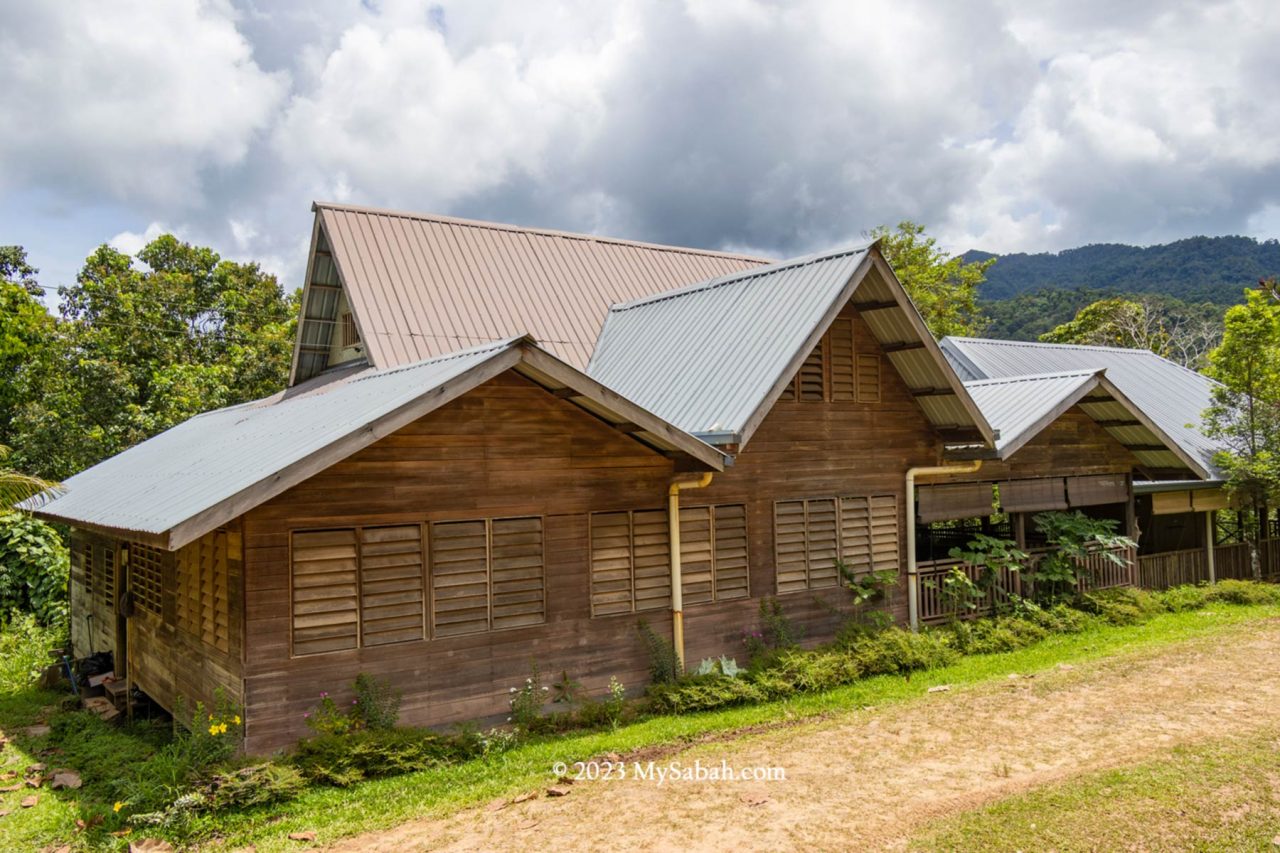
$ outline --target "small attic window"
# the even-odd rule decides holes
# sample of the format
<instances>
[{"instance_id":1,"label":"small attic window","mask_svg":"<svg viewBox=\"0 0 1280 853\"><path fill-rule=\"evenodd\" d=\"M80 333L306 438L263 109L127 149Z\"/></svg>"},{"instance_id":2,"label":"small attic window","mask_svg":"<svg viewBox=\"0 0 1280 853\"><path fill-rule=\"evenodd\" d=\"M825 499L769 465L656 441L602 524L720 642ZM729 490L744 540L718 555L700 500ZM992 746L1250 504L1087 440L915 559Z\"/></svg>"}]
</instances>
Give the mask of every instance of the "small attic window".
<instances>
[{"instance_id":1,"label":"small attic window","mask_svg":"<svg viewBox=\"0 0 1280 853\"><path fill-rule=\"evenodd\" d=\"M341 336L340 335L341 346L345 348L354 346L360 343L360 337L352 313L348 311L343 313L340 320Z\"/></svg>"}]
</instances>

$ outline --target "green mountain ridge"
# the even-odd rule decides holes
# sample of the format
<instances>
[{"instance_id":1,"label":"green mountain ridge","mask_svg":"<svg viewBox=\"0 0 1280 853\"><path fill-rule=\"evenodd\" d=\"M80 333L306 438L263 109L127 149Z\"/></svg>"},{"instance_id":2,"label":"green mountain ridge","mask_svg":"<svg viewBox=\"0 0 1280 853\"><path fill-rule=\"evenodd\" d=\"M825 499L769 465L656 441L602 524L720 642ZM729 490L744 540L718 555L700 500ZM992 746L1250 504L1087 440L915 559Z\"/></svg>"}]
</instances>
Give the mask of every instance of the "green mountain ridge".
<instances>
[{"instance_id":1,"label":"green mountain ridge","mask_svg":"<svg viewBox=\"0 0 1280 853\"><path fill-rule=\"evenodd\" d=\"M967 262L999 257L988 273L980 294L987 301L1002 300L1043 289L1070 290L1086 289L1118 293L1156 293L1190 302L1210 302L1225 306L1242 301L1242 291L1264 278L1280 275L1280 241L1273 239L1262 241L1242 236L1207 237L1199 236L1146 247L1118 244L1092 244L1055 253L1015 253L999 256L974 249L962 255Z\"/></svg>"},{"instance_id":2,"label":"green mountain ridge","mask_svg":"<svg viewBox=\"0 0 1280 853\"><path fill-rule=\"evenodd\" d=\"M1226 306L1243 302L1243 292L1262 279L1280 275L1280 241L1237 236L1213 237L1199 236L1147 247L1118 244L1092 244L1055 253L1016 253L1000 256L974 249L961 256L968 262L996 258L979 292L983 310L992 320L988 336L1019 340L1033 340L1056 326L1071 320L1079 309L1095 301L1114 296L1154 296L1171 307L1187 309L1184 313L1221 315Z\"/></svg>"}]
</instances>

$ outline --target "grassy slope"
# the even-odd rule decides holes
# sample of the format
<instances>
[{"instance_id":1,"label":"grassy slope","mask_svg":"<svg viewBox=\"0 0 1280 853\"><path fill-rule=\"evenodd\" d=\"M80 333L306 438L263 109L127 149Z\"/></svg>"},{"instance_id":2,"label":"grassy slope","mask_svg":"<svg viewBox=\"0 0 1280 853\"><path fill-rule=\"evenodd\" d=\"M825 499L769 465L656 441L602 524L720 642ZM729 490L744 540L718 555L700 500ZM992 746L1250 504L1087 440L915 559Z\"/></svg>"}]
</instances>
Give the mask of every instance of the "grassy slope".
<instances>
[{"instance_id":1,"label":"grassy slope","mask_svg":"<svg viewBox=\"0 0 1280 853\"><path fill-rule=\"evenodd\" d=\"M1135 766L1092 774L1040 789L941 821L920 834L911 846L914 850L977 851L1011 851L1028 850L1085 851L1131 849L1228 851L1275 850L1280 815L1280 728L1232 739L1174 749L1167 758Z\"/></svg>"},{"instance_id":2,"label":"grassy slope","mask_svg":"<svg viewBox=\"0 0 1280 853\"><path fill-rule=\"evenodd\" d=\"M617 732L579 734L532 742L504 754L444 769L363 783L346 789L314 788L279 808L225 816L205 828L233 846L255 844L260 851L297 848L285 838L290 831L317 830L321 842L389 826L416 817L441 814L546 785L555 761L571 762L607 752L620 752L665 745L677 746L700 737L742 728L911 700L935 684L965 685L1048 668L1063 662L1077 662L1164 646L1189 637L1233 630L1258 619L1280 615L1280 607L1236 607L1220 605L1206 611L1163 615L1143 625L1123 628L1093 628L1074 636L1053 636L1032 647L1010 653L966 658L951 667L913 675L876 677L832 691L764 705L678 717L657 718L622 727ZM13 812L0 820L0 849L28 849L56 839L71 839L80 810L77 795L54 794L45 789L36 809L18 810L22 792L0 794L0 808ZM0 726L10 732L30 721L54 696L31 693L0 700ZM8 767L17 768L32 762L41 742L21 740L7 749ZM123 844L98 833L95 842Z\"/></svg>"},{"instance_id":3,"label":"grassy slope","mask_svg":"<svg viewBox=\"0 0 1280 853\"><path fill-rule=\"evenodd\" d=\"M1197 635L1228 630L1245 623L1280 614L1280 608L1215 606L1211 611L1164 615L1136 627L1092 629L1075 636L1054 636L1030 648L1004 654L966 658L952 666L904 678L900 676L877 677L840 689L784 702L678 717L662 717L623 727L616 732L575 735L527 745L500 756L438 771L369 782L350 789L313 789L286 806L285 820L268 824L272 815L234 816L222 821L221 832L233 844L256 844L258 850L288 849L287 832L315 829L322 841L389 826L418 816L442 814L544 785L551 779L550 767L557 761L571 762L610 751L620 752L666 744L676 744L718 732L908 700L923 695L928 687L939 684L964 685L1049 668L1062 662L1087 660L1164 645Z\"/></svg>"}]
</instances>

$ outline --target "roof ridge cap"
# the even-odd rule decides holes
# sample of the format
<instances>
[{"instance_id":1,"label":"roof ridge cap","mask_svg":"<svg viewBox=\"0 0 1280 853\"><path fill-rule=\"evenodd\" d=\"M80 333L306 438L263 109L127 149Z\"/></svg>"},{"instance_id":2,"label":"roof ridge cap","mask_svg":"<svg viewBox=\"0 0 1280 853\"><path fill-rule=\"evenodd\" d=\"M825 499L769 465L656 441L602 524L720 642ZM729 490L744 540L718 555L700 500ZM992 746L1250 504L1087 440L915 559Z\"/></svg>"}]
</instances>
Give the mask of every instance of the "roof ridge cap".
<instances>
[{"instance_id":1,"label":"roof ridge cap","mask_svg":"<svg viewBox=\"0 0 1280 853\"><path fill-rule=\"evenodd\" d=\"M724 275L610 306L609 313L624 311L738 283L813 264L868 252L875 242L855 247L847 247L771 263L761 267Z\"/></svg>"},{"instance_id":2,"label":"roof ridge cap","mask_svg":"<svg viewBox=\"0 0 1280 853\"><path fill-rule=\"evenodd\" d=\"M579 240L701 256L716 257L755 262L763 265L773 263L772 259L740 253L664 244L579 232L519 225L445 215L340 203L315 201L312 205L314 211L323 209L370 215L376 215L461 226Z\"/></svg>"},{"instance_id":3,"label":"roof ridge cap","mask_svg":"<svg viewBox=\"0 0 1280 853\"><path fill-rule=\"evenodd\" d=\"M1076 370L1048 372L1044 373L1017 374L1000 377L990 377L962 382L965 386L1006 384L1010 383L1073 377L1089 377L1101 374L1105 375L1105 366L1093 369L1087 368Z\"/></svg>"}]
</instances>

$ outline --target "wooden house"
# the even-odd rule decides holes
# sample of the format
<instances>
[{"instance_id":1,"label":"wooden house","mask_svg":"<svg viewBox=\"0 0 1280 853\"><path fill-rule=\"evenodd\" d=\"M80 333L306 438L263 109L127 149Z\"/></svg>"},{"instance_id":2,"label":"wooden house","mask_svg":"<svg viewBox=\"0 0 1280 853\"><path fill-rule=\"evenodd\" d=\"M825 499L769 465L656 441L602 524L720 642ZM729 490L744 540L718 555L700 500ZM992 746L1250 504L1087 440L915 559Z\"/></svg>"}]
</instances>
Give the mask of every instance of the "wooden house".
<instances>
[{"instance_id":1,"label":"wooden house","mask_svg":"<svg viewBox=\"0 0 1280 853\"><path fill-rule=\"evenodd\" d=\"M1001 480L1050 479L1076 495L1106 491L1132 513L1131 480L1146 446L1173 441L1097 371L1069 381L1053 407L1025 424L994 404L986 407L1019 428L1017 447L1004 443L976 398L927 329L874 244L782 262L437 217L318 204L290 386L272 398L201 415L72 478L36 512L73 526L72 627L76 655L111 650L118 670L163 706L212 700L216 690L243 707L248 751L271 752L307 734L304 716L323 690L340 696L360 671L388 680L404 695L403 723L433 725L505 716L510 691L531 669L566 674L598 693L613 676L635 691L647 681L648 660L636 625L641 619L674 642L686 660L742 653L742 631L754 627L761 598L775 596L812 641L830 637L850 610L837 568L898 570L904 582L890 609L904 623L914 615L915 482L963 478L989 464ZM1088 409L1115 402L1148 428L1139 439L1112 434L1111 418Z\"/></svg>"}]
</instances>

